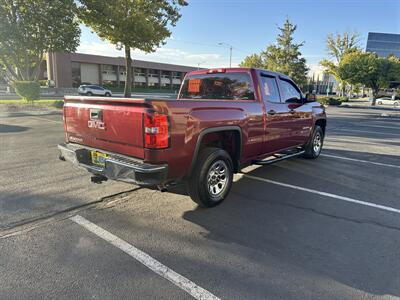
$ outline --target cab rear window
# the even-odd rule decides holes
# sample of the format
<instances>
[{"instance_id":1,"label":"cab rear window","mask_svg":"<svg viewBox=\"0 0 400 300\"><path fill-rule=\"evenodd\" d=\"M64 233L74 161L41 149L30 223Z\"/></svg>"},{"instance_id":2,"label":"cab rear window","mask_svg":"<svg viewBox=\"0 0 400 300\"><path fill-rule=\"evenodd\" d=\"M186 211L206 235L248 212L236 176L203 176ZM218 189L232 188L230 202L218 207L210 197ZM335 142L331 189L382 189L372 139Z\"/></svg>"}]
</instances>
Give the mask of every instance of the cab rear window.
<instances>
[{"instance_id":1,"label":"cab rear window","mask_svg":"<svg viewBox=\"0 0 400 300\"><path fill-rule=\"evenodd\" d=\"M204 99L227 100L254 100L254 89L250 75L247 73L241 72L243 73L232 73L210 74L195 75L187 77L184 82L181 90L180 99Z\"/></svg>"}]
</instances>

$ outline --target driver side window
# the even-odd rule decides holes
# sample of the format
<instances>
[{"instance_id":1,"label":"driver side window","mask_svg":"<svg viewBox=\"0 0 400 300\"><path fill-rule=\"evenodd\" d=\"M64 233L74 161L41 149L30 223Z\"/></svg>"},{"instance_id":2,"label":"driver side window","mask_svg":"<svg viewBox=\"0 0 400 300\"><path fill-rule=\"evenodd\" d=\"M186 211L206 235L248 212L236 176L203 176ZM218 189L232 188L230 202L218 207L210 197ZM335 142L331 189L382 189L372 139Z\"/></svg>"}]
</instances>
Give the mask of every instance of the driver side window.
<instances>
[{"instance_id":1,"label":"driver side window","mask_svg":"<svg viewBox=\"0 0 400 300\"><path fill-rule=\"evenodd\" d=\"M282 88L283 96L283 101L285 102L290 99L297 100L301 100L302 97L300 92L297 89L290 81L285 81L287 80L280 79L280 83Z\"/></svg>"}]
</instances>

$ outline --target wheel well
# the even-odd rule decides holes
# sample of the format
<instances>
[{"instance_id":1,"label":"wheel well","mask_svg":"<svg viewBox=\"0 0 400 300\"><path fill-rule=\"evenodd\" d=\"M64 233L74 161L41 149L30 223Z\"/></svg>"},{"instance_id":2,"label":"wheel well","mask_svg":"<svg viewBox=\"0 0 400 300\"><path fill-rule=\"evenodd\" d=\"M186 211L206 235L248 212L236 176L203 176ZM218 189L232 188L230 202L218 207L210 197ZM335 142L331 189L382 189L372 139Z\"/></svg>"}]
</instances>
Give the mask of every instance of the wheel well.
<instances>
[{"instance_id":1,"label":"wheel well","mask_svg":"<svg viewBox=\"0 0 400 300\"><path fill-rule=\"evenodd\" d=\"M231 157L233 164L234 172L238 172L240 163L241 139L240 132L236 130L228 130L224 131L211 132L206 134L202 137L199 152L203 149L209 147L215 147L223 149L228 152Z\"/></svg>"},{"instance_id":2,"label":"wheel well","mask_svg":"<svg viewBox=\"0 0 400 300\"><path fill-rule=\"evenodd\" d=\"M316 121L315 125L317 125L321 127L323 131L324 136L325 135L326 121L325 119L320 119Z\"/></svg>"}]
</instances>

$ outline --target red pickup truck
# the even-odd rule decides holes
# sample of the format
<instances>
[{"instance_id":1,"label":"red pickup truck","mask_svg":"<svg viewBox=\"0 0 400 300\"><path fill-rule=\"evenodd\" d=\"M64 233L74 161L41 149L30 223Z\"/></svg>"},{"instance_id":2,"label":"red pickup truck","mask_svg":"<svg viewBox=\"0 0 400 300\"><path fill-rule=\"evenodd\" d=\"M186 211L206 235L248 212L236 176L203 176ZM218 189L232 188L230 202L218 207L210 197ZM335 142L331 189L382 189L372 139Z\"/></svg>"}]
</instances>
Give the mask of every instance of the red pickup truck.
<instances>
[{"instance_id":1,"label":"red pickup truck","mask_svg":"<svg viewBox=\"0 0 400 300\"><path fill-rule=\"evenodd\" d=\"M243 68L201 70L187 74L183 82L177 99L170 100L97 97L65 97L64 109L65 143L58 145L60 152L60 159L70 161L92 173L92 181L97 183L108 179L124 181L142 186L157 186L164 191L168 186L184 181L187 185L188 193L195 202L202 206L209 207L217 205L225 199L231 187L234 173L239 172L242 167L253 163L267 164L298 155L302 155L308 158L317 158L321 152L326 124L326 116L324 107L315 101L315 95L311 94L304 96L296 84L286 75L259 69Z\"/></svg>"}]
</instances>

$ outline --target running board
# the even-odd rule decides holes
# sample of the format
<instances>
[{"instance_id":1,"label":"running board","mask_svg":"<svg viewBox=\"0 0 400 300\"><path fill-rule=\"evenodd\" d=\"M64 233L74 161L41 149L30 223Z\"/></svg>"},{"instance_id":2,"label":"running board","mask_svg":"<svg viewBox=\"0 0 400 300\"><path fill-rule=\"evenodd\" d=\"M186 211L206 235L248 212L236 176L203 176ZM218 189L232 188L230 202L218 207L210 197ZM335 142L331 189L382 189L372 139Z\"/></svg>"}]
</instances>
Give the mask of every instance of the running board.
<instances>
[{"instance_id":1,"label":"running board","mask_svg":"<svg viewBox=\"0 0 400 300\"><path fill-rule=\"evenodd\" d=\"M301 155L305 153L304 149L300 151L292 154L285 154L277 156L278 155L274 155L275 158L267 160L262 160L254 162L254 164L259 165L268 165L284 160Z\"/></svg>"}]
</instances>

